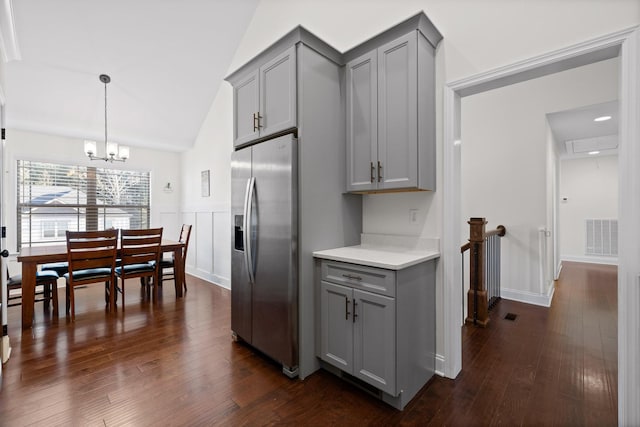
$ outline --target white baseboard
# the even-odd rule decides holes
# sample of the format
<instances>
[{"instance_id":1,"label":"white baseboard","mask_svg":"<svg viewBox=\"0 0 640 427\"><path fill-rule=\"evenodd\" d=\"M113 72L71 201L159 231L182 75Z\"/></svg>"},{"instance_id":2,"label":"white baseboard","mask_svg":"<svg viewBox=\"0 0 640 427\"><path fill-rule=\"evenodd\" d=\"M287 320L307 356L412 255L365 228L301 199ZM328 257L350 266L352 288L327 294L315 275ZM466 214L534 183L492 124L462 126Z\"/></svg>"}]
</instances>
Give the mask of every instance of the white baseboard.
<instances>
[{"instance_id":1,"label":"white baseboard","mask_svg":"<svg viewBox=\"0 0 640 427\"><path fill-rule=\"evenodd\" d=\"M542 294L519 290L502 288L500 291L502 298L534 305L546 307L550 307L555 289L553 282L552 282L546 295Z\"/></svg>"},{"instance_id":2,"label":"white baseboard","mask_svg":"<svg viewBox=\"0 0 640 427\"><path fill-rule=\"evenodd\" d=\"M618 265L618 257L607 257L589 256L585 255L583 256L565 255L561 255L561 261L567 261L588 263L601 264L614 265Z\"/></svg>"},{"instance_id":3,"label":"white baseboard","mask_svg":"<svg viewBox=\"0 0 640 427\"><path fill-rule=\"evenodd\" d=\"M191 268L187 268L186 273L193 276L219 286L223 288L230 289L230 279L226 277L221 276L201 270Z\"/></svg>"},{"instance_id":4,"label":"white baseboard","mask_svg":"<svg viewBox=\"0 0 640 427\"><path fill-rule=\"evenodd\" d=\"M214 274L213 277L214 278L213 283L221 287L225 288L229 290L231 289L230 284L230 279L217 275Z\"/></svg>"},{"instance_id":5,"label":"white baseboard","mask_svg":"<svg viewBox=\"0 0 640 427\"><path fill-rule=\"evenodd\" d=\"M441 377L445 377L444 371L445 369L445 359L442 355L438 354L436 354L435 359L435 374Z\"/></svg>"}]
</instances>

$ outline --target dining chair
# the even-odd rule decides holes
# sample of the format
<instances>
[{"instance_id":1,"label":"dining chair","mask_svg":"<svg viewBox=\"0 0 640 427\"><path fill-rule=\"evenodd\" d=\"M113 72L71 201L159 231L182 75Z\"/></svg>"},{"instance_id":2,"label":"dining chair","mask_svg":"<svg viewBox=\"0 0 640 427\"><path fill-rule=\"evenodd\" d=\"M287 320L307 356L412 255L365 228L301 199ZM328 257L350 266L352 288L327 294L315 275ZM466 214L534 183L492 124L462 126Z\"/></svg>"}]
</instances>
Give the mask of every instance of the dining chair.
<instances>
[{"instance_id":1,"label":"dining chair","mask_svg":"<svg viewBox=\"0 0 640 427\"><path fill-rule=\"evenodd\" d=\"M53 312L54 316L58 316L58 298L57 281L59 277L55 271L38 271L36 274L36 287L35 296L42 295L42 298L36 298L33 302L44 302L44 309L47 310L51 300L53 303ZM21 305L21 293L17 294L17 290L22 290L22 275L18 274L11 276L7 267L7 306L9 307ZM20 299L20 303L15 301Z\"/></svg>"},{"instance_id":2,"label":"dining chair","mask_svg":"<svg viewBox=\"0 0 640 427\"><path fill-rule=\"evenodd\" d=\"M170 280L178 281L177 277L175 273L175 258L173 253L171 253L171 258L162 258L160 262L159 279L160 285L163 281ZM185 270L187 253L192 226L188 224L183 224L180 231L179 242L184 243L182 254L182 261L183 273ZM186 274L182 284L185 293L187 291ZM172 269L167 275L163 274L165 269ZM175 283L176 287L181 284Z\"/></svg>"},{"instance_id":3,"label":"dining chair","mask_svg":"<svg viewBox=\"0 0 640 427\"><path fill-rule=\"evenodd\" d=\"M74 289L78 286L83 286L93 283L105 283L105 302L113 312L115 305L115 263L117 251L117 230L106 230L104 231L92 231L66 232L68 267L68 271L64 276L66 280L66 314L71 313L71 320L75 322L75 302Z\"/></svg>"},{"instance_id":4,"label":"dining chair","mask_svg":"<svg viewBox=\"0 0 640 427\"><path fill-rule=\"evenodd\" d=\"M124 311L125 303L125 283L126 279L135 278L140 278L144 283L148 291L152 283L154 288L154 299L157 298L159 262L161 255L162 228L152 228L154 229L124 230L120 230L120 266L116 267L115 272L120 281L117 291L120 291L122 295L122 308Z\"/></svg>"}]
</instances>

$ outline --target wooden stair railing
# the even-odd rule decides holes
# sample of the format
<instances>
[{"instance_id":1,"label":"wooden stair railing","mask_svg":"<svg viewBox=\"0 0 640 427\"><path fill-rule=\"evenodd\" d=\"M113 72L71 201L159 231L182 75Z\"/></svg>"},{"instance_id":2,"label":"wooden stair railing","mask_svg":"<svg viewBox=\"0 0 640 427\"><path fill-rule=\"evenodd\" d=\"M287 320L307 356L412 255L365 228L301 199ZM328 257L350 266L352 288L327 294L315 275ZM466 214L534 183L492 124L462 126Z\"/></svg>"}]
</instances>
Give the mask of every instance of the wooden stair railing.
<instances>
[{"instance_id":1,"label":"wooden stair railing","mask_svg":"<svg viewBox=\"0 0 640 427\"><path fill-rule=\"evenodd\" d=\"M499 272L500 268L499 249L499 240L497 240L497 250L492 249L492 253L497 252L497 259L491 259L492 264L487 264L488 257L487 244L487 240L494 236L501 237L506 234L506 228L500 224L495 230L487 232L484 230L487 223L486 218L471 218L468 222L470 226L470 235L469 242L461 246L461 254L470 249L470 283L469 290L467 294L467 308L468 313L465 323L477 325L483 327L487 327L489 320L489 301L490 297L487 292L487 269L492 270L491 277L497 277L499 291Z\"/></svg>"}]
</instances>

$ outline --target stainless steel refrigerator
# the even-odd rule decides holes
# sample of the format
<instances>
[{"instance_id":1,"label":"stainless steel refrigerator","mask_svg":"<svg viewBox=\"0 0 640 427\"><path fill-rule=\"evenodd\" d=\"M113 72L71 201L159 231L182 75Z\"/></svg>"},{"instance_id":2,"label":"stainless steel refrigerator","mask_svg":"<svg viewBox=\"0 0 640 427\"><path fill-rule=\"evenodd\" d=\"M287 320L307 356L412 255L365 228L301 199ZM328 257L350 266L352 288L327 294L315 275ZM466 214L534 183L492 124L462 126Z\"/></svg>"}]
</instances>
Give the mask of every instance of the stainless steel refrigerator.
<instances>
[{"instance_id":1,"label":"stainless steel refrigerator","mask_svg":"<svg viewBox=\"0 0 640 427\"><path fill-rule=\"evenodd\" d=\"M234 337L239 338L283 365L283 372L291 376L297 376L298 356L298 311L297 242L298 216L297 141L291 133L235 151L232 155L232 221L231 326Z\"/></svg>"}]
</instances>

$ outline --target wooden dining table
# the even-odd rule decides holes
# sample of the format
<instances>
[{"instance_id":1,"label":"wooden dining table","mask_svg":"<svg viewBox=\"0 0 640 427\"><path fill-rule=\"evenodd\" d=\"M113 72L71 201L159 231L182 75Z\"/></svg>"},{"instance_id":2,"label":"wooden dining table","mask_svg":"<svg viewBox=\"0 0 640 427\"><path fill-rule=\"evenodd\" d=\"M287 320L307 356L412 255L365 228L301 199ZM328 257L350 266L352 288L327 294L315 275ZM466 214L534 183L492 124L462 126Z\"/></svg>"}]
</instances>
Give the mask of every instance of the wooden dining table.
<instances>
[{"instance_id":1,"label":"wooden dining table","mask_svg":"<svg viewBox=\"0 0 640 427\"><path fill-rule=\"evenodd\" d=\"M33 321L36 280L36 276L38 265L50 263L67 261L67 249L66 245L49 245L45 246L23 247L17 257L17 261L22 263L22 330L32 328ZM184 263L182 259L183 250L185 245L183 242L163 239L161 245L161 252L172 252L174 256L175 290L177 299L183 296L184 270Z\"/></svg>"}]
</instances>

